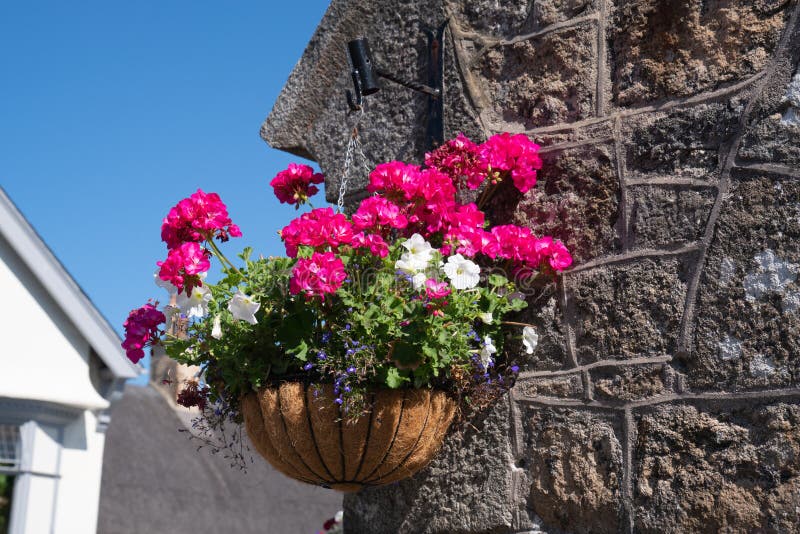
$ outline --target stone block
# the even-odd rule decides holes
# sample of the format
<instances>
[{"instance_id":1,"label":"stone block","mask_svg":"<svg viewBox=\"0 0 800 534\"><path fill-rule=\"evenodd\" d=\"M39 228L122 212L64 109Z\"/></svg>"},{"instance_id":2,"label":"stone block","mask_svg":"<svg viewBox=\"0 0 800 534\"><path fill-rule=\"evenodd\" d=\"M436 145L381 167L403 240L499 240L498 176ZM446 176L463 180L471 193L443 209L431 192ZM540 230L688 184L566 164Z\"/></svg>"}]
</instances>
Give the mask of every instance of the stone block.
<instances>
[{"instance_id":1,"label":"stone block","mask_svg":"<svg viewBox=\"0 0 800 534\"><path fill-rule=\"evenodd\" d=\"M578 360L581 364L612 358L626 359L634 357L668 355L674 353L686 296L687 273L681 257L662 259L642 259L630 264L616 265L568 275L566 283L571 307L575 318L575 341Z\"/></svg>"},{"instance_id":2,"label":"stone block","mask_svg":"<svg viewBox=\"0 0 800 534\"><path fill-rule=\"evenodd\" d=\"M589 411L553 408L529 407L524 408L523 418L524 438L524 470L529 486L528 509L542 520L543 529L559 532L582 533L617 533L621 527L622 505L622 452L620 423L615 414L601 414Z\"/></svg>"},{"instance_id":3,"label":"stone block","mask_svg":"<svg viewBox=\"0 0 800 534\"><path fill-rule=\"evenodd\" d=\"M643 365L595 368L590 371L590 375L595 399L621 402L639 400L659 395L668 391L669 374L668 365L664 364L649 364Z\"/></svg>"},{"instance_id":4,"label":"stone block","mask_svg":"<svg viewBox=\"0 0 800 534\"><path fill-rule=\"evenodd\" d=\"M720 1L686 0L616 0L612 19L609 28L609 46L613 59L613 92L615 102L621 106L638 106L660 100L684 97L716 89L723 85L742 81L764 69L775 50L792 4L773 0L740 0Z\"/></svg>"},{"instance_id":5,"label":"stone block","mask_svg":"<svg viewBox=\"0 0 800 534\"><path fill-rule=\"evenodd\" d=\"M344 495L344 509L347 532L357 534L447 534L455 532L512 532L514 498L508 468L512 461L509 441L509 408L506 400L501 399L498 403L460 428L453 429L438 454L430 465L412 478L391 485L363 490L359 493Z\"/></svg>"},{"instance_id":6,"label":"stone block","mask_svg":"<svg viewBox=\"0 0 800 534\"><path fill-rule=\"evenodd\" d=\"M566 398L578 399L583 397L583 385L582 378L580 373L572 373L572 374L526 378L520 378L514 386L519 395L529 397L543 397Z\"/></svg>"},{"instance_id":7,"label":"stone block","mask_svg":"<svg viewBox=\"0 0 800 534\"><path fill-rule=\"evenodd\" d=\"M588 23L519 41L495 45L483 50L481 55L475 61L474 73L480 81L491 109L487 111L496 129L527 129L554 124L577 121L595 116L596 69L595 51L596 41L596 24Z\"/></svg>"},{"instance_id":8,"label":"stone block","mask_svg":"<svg viewBox=\"0 0 800 534\"><path fill-rule=\"evenodd\" d=\"M767 387L782 387L797 383L800 373L800 258L800 183L791 179L781 179L755 174L741 173L736 176L731 191L724 202L699 286L693 352L683 360L691 388L730 390Z\"/></svg>"},{"instance_id":9,"label":"stone block","mask_svg":"<svg viewBox=\"0 0 800 534\"><path fill-rule=\"evenodd\" d=\"M513 320L533 325L536 329L539 339L538 345L532 354L527 353L522 343L520 330L511 330L504 345L505 350L511 355L510 360L519 366L522 371L538 371L562 369L567 363L567 352L563 313L556 284L550 284L544 288L533 288L529 290L523 285L518 285L518 289L526 295L530 306L522 311Z\"/></svg>"},{"instance_id":10,"label":"stone block","mask_svg":"<svg viewBox=\"0 0 800 534\"><path fill-rule=\"evenodd\" d=\"M790 41L792 45L785 55L777 60L774 73L759 97L748 122L738 154L741 161L782 165L796 169L800 167L800 27L798 27Z\"/></svg>"},{"instance_id":11,"label":"stone block","mask_svg":"<svg viewBox=\"0 0 800 534\"><path fill-rule=\"evenodd\" d=\"M661 405L635 413L636 439L634 453L634 478L635 532L649 533L716 532L795 532L800 524L797 508L800 502L800 406L795 402L774 402L746 400L738 403L727 401L705 407L691 404Z\"/></svg>"},{"instance_id":12,"label":"stone block","mask_svg":"<svg viewBox=\"0 0 800 534\"><path fill-rule=\"evenodd\" d=\"M507 213L508 220L531 227L537 235L551 235L563 241L571 251L577 265L596 257L612 253L618 249L616 227L619 216L619 182L616 172L612 146L607 144L546 151L542 155L543 167L538 176L537 186L521 199L519 204L512 206L514 213ZM501 217L507 216L499 210L496 216Z\"/></svg>"},{"instance_id":13,"label":"stone block","mask_svg":"<svg viewBox=\"0 0 800 534\"><path fill-rule=\"evenodd\" d=\"M547 26L590 14L596 11L596 0L513 0L500 2L467 0L450 0L446 2L450 11L466 29L488 36L507 38L540 30Z\"/></svg>"},{"instance_id":14,"label":"stone block","mask_svg":"<svg viewBox=\"0 0 800 534\"><path fill-rule=\"evenodd\" d=\"M661 177L716 181L719 176L719 168L726 150L737 131L739 119L746 107L746 95L741 95L724 102L706 104L654 114L634 116L624 120L622 133L624 147L626 176L630 179L643 179Z\"/></svg>"},{"instance_id":15,"label":"stone block","mask_svg":"<svg viewBox=\"0 0 800 534\"><path fill-rule=\"evenodd\" d=\"M675 186L637 186L628 188L627 207L627 243L630 248L641 248L654 249L684 245L698 241L702 238L715 198L716 190L707 188L694 188Z\"/></svg>"},{"instance_id":16,"label":"stone block","mask_svg":"<svg viewBox=\"0 0 800 534\"><path fill-rule=\"evenodd\" d=\"M443 88L444 139L446 140L456 137L459 133L463 133L476 143L484 142L486 136L480 124L477 112L468 97L469 93L467 89L455 51L455 46L451 31L446 31L444 49Z\"/></svg>"}]
</instances>

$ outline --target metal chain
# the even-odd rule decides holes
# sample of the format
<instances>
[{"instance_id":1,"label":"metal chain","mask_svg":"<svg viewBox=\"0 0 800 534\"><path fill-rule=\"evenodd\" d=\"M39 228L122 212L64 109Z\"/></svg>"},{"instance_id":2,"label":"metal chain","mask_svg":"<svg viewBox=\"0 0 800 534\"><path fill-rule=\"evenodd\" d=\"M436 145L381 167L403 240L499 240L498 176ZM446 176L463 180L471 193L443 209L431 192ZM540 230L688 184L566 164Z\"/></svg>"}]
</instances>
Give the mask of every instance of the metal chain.
<instances>
[{"instance_id":1,"label":"metal chain","mask_svg":"<svg viewBox=\"0 0 800 534\"><path fill-rule=\"evenodd\" d=\"M364 113L363 106L353 126L346 152L345 161L339 188L339 194L337 203L338 211L343 213L344 209L344 201L347 190L347 186L350 175L351 166L355 155L360 156L364 170L369 174L370 170L368 165L368 161L363 151L359 136L358 127Z\"/></svg>"}]
</instances>

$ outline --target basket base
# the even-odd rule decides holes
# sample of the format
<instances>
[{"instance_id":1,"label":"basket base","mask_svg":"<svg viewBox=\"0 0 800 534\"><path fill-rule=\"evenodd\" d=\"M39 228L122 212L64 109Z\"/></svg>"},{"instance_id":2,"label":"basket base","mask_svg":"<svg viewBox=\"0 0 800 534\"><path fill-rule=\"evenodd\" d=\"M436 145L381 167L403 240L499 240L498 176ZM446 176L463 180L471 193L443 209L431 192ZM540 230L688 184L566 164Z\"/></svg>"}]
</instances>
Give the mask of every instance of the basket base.
<instances>
[{"instance_id":1,"label":"basket base","mask_svg":"<svg viewBox=\"0 0 800 534\"><path fill-rule=\"evenodd\" d=\"M330 488L341 492L348 493L352 493L360 491L364 486L363 484L355 483L333 483L335 484L330 484Z\"/></svg>"}]
</instances>

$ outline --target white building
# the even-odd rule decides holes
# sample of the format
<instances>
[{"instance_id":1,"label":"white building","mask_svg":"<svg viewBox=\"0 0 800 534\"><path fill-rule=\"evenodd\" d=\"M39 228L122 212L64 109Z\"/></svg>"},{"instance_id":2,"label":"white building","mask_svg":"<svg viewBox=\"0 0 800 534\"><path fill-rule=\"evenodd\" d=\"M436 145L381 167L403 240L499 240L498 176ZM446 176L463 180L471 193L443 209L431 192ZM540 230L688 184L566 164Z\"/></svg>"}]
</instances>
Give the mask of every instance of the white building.
<instances>
[{"instance_id":1,"label":"white building","mask_svg":"<svg viewBox=\"0 0 800 534\"><path fill-rule=\"evenodd\" d=\"M126 379L137 376L139 369L128 361L120 345L119 337L0 188L0 344L0 532L12 534L66 533L94 533L96 529L104 446L110 400L121 391Z\"/></svg>"}]
</instances>

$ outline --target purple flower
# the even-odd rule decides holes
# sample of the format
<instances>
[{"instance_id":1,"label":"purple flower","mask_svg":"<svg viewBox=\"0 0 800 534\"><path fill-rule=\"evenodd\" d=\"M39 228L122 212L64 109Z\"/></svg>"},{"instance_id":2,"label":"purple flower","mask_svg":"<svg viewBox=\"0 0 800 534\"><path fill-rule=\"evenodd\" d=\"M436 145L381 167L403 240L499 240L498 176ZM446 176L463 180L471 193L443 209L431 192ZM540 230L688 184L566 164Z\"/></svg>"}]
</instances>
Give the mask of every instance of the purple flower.
<instances>
[{"instance_id":1,"label":"purple flower","mask_svg":"<svg viewBox=\"0 0 800 534\"><path fill-rule=\"evenodd\" d=\"M515 365L510 367L512 368L511 369L512 373L517 374L519 371L519 366Z\"/></svg>"},{"instance_id":2,"label":"purple flower","mask_svg":"<svg viewBox=\"0 0 800 534\"><path fill-rule=\"evenodd\" d=\"M336 404L341 405L343 402L343 400L340 396L338 399L337 397L334 401Z\"/></svg>"},{"instance_id":3,"label":"purple flower","mask_svg":"<svg viewBox=\"0 0 800 534\"><path fill-rule=\"evenodd\" d=\"M351 387L346 385L344 388L344 392L348 393L351 392Z\"/></svg>"},{"instance_id":4,"label":"purple flower","mask_svg":"<svg viewBox=\"0 0 800 534\"><path fill-rule=\"evenodd\" d=\"M345 325L345 329L348 331L351 330L351 323L350 325L349 323Z\"/></svg>"},{"instance_id":5,"label":"purple flower","mask_svg":"<svg viewBox=\"0 0 800 534\"><path fill-rule=\"evenodd\" d=\"M313 368L314 366L313 364L309 362L310 363L305 364L303 368L303 369L307 371Z\"/></svg>"},{"instance_id":6,"label":"purple flower","mask_svg":"<svg viewBox=\"0 0 800 534\"><path fill-rule=\"evenodd\" d=\"M329 342L331 337L331 333L329 332L324 332L321 339L323 344L325 344Z\"/></svg>"},{"instance_id":7,"label":"purple flower","mask_svg":"<svg viewBox=\"0 0 800 534\"><path fill-rule=\"evenodd\" d=\"M327 356L325 352L323 351L319 351L317 355L317 359L323 361L327 359Z\"/></svg>"},{"instance_id":8,"label":"purple flower","mask_svg":"<svg viewBox=\"0 0 800 534\"><path fill-rule=\"evenodd\" d=\"M356 368L353 366L351 366L347 368L347 372L351 374L356 372Z\"/></svg>"}]
</instances>

